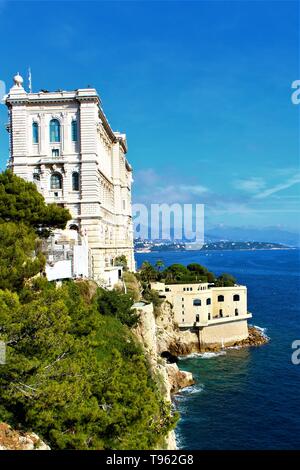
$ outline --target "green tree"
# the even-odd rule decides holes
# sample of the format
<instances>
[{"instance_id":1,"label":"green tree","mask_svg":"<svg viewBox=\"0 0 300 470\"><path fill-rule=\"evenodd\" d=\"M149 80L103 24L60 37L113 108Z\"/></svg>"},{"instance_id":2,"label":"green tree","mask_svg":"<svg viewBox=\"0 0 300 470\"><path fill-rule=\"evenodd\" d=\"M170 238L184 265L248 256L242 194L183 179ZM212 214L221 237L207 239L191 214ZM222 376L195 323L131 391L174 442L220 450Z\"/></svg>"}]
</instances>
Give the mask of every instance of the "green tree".
<instances>
[{"instance_id":1,"label":"green tree","mask_svg":"<svg viewBox=\"0 0 300 470\"><path fill-rule=\"evenodd\" d=\"M209 270L205 267L197 263L192 263L188 265L187 264L187 269L191 272L196 274L205 275L208 271Z\"/></svg>"},{"instance_id":2,"label":"green tree","mask_svg":"<svg viewBox=\"0 0 300 470\"><path fill-rule=\"evenodd\" d=\"M155 264L155 268L160 272L164 267L165 265L163 261L161 260L157 260Z\"/></svg>"},{"instance_id":3,"label":"green tree","mask_svg":"<svg viewBox=\"0 0 300 470\"><path fill-rule=\"evenodd\" d=\"M108 315L113 316L117 318L124 324L130 327L135 326L138 322L139 316L136 314L135 309L132 308L134 301L130 294L124 294L119 292L115 290L108 291L104 289L99 288L97 292L97 297L96 299L98 311L103 315Z\"/></svg>"},{"instance_id":4,"label":"green tree","mask_svg":"<svg viewBox=\"0 0 300 470\"><path fill-rule=\"evenodd\" d=\"M64 229L71 216L68 210L58 206L57 204L51 204L47 205L43 197L38 191L34 183L30 183L19 177L13 174L10 170L0 173L0 222L8 222L23 223L31 227L41 236L48 236L52 229Z\"/></svg>"},{"instance_id":5,"label":"green tree","mask_svg":"<svg viewBox=\"0 0 300 470\"><path fill-rule=\"evenodd\" d=\"M217 277L215 284L218 287L231 287L235 285L236 281L236 279L231 275L227 273L224 273Z\"/></svg>"},{"instance_id":6,"label":"green tree","mask_svg":"<svg viewBox=\"0 0 300 470\"><path fill-rule=\"evenodd\" d=\"M163 272L163 275L167 281L180 281L182 282L187 281L192 279L192 277L190 274L189 270L184 266L180 264L176 263L175 263L166 268Z\"/></svg>"},{"instance_id":7,"label":"green tree","mask_svg":"<svg viewBox=\"0 0 300 470\"><path fill-rule=\"evenodd\" d=\"M148 283L152 281L156 281L158 277L158 274L154 267L152 266L150 262L146 261L144 261L140 269L140 276L141 280L146 282Z\"/></svg>"},{"instance_id":8,"label":"green tree","mask_svg":"<svg viewBox=\"0 0 300 470\"><path fill-rule=\"evenodd\" d=\"M6 289L17 290L21 289L25 282L43 270L45 263L45 258L41 252L36 235L32 229L22 223L6 222L8 223L0 223L0 289Z\"/></svg>"}]
</instances>

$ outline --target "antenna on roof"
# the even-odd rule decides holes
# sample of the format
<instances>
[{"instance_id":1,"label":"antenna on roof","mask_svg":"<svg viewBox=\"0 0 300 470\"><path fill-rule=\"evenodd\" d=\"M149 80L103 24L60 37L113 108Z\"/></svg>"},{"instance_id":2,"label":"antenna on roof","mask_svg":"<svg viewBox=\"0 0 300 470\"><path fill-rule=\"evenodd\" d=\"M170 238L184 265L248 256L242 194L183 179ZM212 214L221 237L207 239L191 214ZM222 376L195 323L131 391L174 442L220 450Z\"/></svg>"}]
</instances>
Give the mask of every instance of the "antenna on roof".
<instances>
[{"instance_id":1,"label":"antenna on roof","mask_svg":"<svg viewBox=\"0 0 300 470\"><path fill-rule=\"evenodd\" d=\"M32 80L31 69L29 66L28 71L28 78L29 88L29 92L32 93Z\"/></svg>"}]
</instances>

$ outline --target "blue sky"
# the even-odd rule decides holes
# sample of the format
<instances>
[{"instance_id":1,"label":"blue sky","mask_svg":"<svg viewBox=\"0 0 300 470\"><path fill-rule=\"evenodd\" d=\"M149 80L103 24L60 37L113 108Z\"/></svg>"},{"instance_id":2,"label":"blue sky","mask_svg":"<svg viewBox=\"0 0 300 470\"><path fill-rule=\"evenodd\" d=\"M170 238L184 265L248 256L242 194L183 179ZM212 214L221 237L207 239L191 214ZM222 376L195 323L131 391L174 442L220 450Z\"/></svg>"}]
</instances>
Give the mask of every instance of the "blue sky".
<instances>
[{"instance_id":1,"label":"blue sky","mask_svg":"<svg viewBox=\"0 0 300 470\"><path fill-rule=\"evenodd\" d=\"M101 97L105 111L113 128L127 133L129 148L128 157L134 168L134 201L147 203L168 202L185 202L204 203L207 225L252 226L278 226L292 230L299 230L300 171L299 166L299 107L291 103L291 83L299 77L299 3L284 1L248 1L140 2L114 1L20 2L0 0L0 17L1 59L0 78L10 88L13 75L18 71L26 77L27 66L31 66L34 92L40 89L74 89L90 85L96 87ZM2 169L8 156L8 136L4 128L7 119L5 106L0 106L0 155Z\"/></svg>"}]
</instances>

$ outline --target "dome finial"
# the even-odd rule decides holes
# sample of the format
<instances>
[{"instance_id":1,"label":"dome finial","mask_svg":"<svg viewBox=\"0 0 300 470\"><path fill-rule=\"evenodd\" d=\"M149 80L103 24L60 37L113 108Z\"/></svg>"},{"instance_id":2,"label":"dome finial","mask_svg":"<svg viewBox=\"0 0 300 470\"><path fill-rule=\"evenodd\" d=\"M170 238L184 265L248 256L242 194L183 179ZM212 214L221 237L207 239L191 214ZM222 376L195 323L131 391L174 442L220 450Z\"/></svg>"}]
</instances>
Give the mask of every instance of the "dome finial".
<instances>
[{"instance_id":1,"label":"dome finial","mask_svg":"<svg viewBox=\"0 0 300 470\"><path fill-rule=\"evenodd\" d=\"M15 86L20 87L22 87L23 81L22 75L21 77L18 71L17 75L15 75L13 79L14 81Z\"/></svg>"}]
</instances>

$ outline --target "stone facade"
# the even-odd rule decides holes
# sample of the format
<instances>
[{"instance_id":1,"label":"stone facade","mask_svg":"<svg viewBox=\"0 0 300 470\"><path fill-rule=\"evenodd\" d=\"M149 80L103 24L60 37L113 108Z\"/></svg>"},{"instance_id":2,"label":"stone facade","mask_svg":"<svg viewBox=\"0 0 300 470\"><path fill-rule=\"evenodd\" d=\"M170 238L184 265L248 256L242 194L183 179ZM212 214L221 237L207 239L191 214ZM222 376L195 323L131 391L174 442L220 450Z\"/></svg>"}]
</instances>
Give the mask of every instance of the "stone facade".
<instances>
[{"instance_id":1,"label":"stone facade","mask_svg":"<svg viewBox=\"0 0 300 470\"><path fill-rule=\"evenodd\" d=\"M23 79L18 74L14 79L14 86L10 89L5 101L9 111L10 155L9 165L17 175L29 181L35 182L47 203L57 202L70 210L73 219L67 225L87 236L91 255L92 278L100 282L108 278L116 256L126 255L129 269L135 271L133 247L133 234L131 204L132 169L126 158L127 149L126 136L112 130L104 113L96 90L92 88L50 92L44 90L37 93L27 93L23 87Z\"/></svg>"},{"instance_id":2,"label":"stone facade","mask_svg":"<svg viewBox=\"0 0 300 470\"><path fill-rule=\"evenodd\" d=\"M212 284L204 283L174 284L167 284L159 282L151 283L151 288L158 291L161 297L171 303L174 314L174 319L181 331L190 330L197 333L199 344L201 346L219 344L224 346L235 342L245 340L248 336L248 327L247 320L253 317L247 310L247 290L246 286L236 285L232 287L216 287Z\"/></svg>"}]
</instances>

